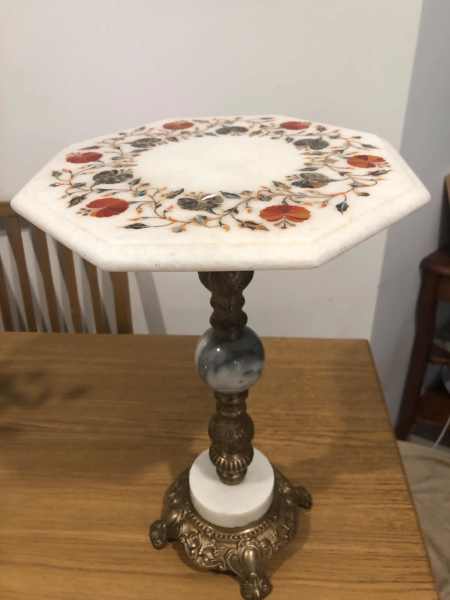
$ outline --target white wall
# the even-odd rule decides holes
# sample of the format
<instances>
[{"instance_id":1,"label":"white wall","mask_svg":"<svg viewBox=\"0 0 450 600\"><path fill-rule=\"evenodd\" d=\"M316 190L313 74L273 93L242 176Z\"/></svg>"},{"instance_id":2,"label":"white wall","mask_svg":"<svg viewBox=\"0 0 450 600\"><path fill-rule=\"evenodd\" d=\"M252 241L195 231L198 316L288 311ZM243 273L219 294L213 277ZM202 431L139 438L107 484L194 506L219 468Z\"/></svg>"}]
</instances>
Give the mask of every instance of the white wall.
<instances>
[{"instance_id":1,"label":"white wall","mask_svg":"<svg viewBox=\"0 0 450 600\"><path fill-rule=\"evenodd\" d=\"M1 93L0 197L7 199L55 152L65 145L84 138L170 116L277 112L377 132L399 147L419 23L422 0L379 0L375 3L347 0L339 2L328 0L254 0L225 2L168 0L79 0L75 2L3 0L0 7ZM381 234L323 268L311 272L258 273L247 295L251 323L261 334L370 337L386 235ZM146 319L141 307L157 307L156 288L167 333L201 332L207 324L207 296L193 274L156 274L153 282L140 277L134 289L138 328L146 330ZM155 329L162 329L161 314Z\"/></svg>"},{"instance_id":2,"label":"white wall","mask_svg":"<svg viewBox=\"0 0 450 600\"><path fill-rule=\"evenodd\" d=\"M441 218L443 204L449 202L443 193L444 178L450 171L450 39L448 35L448 26L450 22L450 2L446 0L425 0L424 5L406 115L401 152L431 192L432 202L414 215L389 229L373 326L372 345L387 400L393 417L397 414L399 406L414 333L414 315L419 285L419 261L438 247L440 225L448 230L449 222Z\"/></svg>"}]
</instances>

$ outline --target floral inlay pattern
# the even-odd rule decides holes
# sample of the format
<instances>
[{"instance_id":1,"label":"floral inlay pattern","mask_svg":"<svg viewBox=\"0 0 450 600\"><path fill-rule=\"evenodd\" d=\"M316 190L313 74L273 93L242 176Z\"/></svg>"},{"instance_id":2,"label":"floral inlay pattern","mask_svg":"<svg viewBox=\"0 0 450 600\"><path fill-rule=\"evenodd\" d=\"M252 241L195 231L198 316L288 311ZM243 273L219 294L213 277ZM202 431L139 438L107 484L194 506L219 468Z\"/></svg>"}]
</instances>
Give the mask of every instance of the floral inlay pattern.
<instances>
[{"instance_id":1,"label":"floral inlay pattern","mask_svg":"<svg viewBox=\"0 0 450 600\"><path fill-rule=\"evenodd\" d=\"M157 126L151 125L116 134L65 156L66 165L62 169L52 171L51 187L60 188L62 201L66 202L68 208L90 218L110 218L123 213L126 219L119 227L137 230L155 227L168 227L175 233L181 233L192 227L219 228L227 232L234 227L265 231L275 228L282 229L297 226L314 217L316 209L328 209L343 214L350 210L352 202L361 202L390 171L390 166L373 145L366 143L360 135L351 135L336 128L298 120L283 121L276 117L218 117L216 118L169 121ZM291 145L299 154L299 168L285 177L252 190L204 190L200 192L182 188L162 187L152 183L151 175L147 178L136 176L135 169L140 156L161 145L174 144L193 138L245 136L279 140Z\"/></svg>"}]
</instances>

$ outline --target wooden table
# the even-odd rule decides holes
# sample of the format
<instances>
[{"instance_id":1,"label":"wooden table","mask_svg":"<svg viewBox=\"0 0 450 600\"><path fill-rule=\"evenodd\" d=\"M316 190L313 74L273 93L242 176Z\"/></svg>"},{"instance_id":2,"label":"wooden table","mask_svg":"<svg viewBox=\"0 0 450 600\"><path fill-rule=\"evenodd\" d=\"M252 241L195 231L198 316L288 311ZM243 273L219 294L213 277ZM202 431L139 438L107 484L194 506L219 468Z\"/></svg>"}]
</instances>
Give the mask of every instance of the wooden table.
<instances>
[{"instance_id":1,"label":"wooden table","mask_svg":"<svg viewBox=\"0 0 450 600\"><path fill-rule=\"evenodd\" d=\"M213 407L212 395L193 370L194 337L105 336L12 333L0 335L0 599L5 600L168 600L184 598L199 600L239 599L238 585L228 577L191 570L172 547L157 552L147 542L147 525L159 515L162 496L169 482L208 444L206 424ZM252 391L249 404L257 427L256 445L274 460L291 480L306 485L316 500L312 512L304 517L299 538L272 561L273 600L436 600L428 563L367 343L363 341L278 339L266 339L267 367L263 378Z\"/></svg>"}]
</instances>

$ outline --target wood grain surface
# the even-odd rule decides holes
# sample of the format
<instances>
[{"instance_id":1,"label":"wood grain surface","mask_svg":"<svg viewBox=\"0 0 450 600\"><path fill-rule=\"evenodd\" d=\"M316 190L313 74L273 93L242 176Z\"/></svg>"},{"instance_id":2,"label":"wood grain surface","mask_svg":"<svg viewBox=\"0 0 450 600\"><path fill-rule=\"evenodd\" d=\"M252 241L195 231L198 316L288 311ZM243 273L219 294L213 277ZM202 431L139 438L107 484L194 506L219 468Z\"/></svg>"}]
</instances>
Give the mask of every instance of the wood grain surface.
<instances>
[{"instance_id":1,"label":"wood grain surface","mask_svg":"<svg viewBox=\"0 0 450 600\"><path fill-rule=\"evenodd\" d=\"M0 599L5 600L170 600L178 599L212 600L239 599L238 585L231 577L195 571L182 561L175 547L154 551L147 541L147 525L160 514L162 496L169 483L208 443L206 424L214 405L209 390L197 377L193 365L194 337L171 337L10 333L0 335ZM313 494L316 506L301 522L301 531L295 542L271 563L274 600L436 600L430 569L366 341L303 340L266 338L267 368L250 395L249 406L256 424L256 444L292 481L306 485Z\"/></svg>"}]
</instances>

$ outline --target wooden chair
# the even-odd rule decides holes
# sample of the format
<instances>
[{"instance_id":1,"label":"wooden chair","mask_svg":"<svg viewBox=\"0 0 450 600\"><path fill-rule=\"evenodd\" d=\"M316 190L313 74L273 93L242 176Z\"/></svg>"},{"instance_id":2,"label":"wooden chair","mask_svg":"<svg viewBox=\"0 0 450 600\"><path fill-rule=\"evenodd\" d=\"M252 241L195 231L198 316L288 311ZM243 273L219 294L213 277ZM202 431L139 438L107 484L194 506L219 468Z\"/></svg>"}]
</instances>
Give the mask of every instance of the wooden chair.
<instances>
[{"instance_id":1,"label":"wooden chair","mask_svg":"<svg viewBox=\"0 0 450 600\"><path fill-rule=\"evenodd\" d=\"M396 434L399 439L406 439L416 424L421 422L443 426L450 414L450 398L445 389L431 389L422 393L423 385L426 369L428 363L439 365L450 364L450 355L433 344L437 309L439 302L450 302L450 252L446 249L435 252L425 258L421 263L422 281L418 302L416 331L398 422L396 428Z\"/></svg>"},{"instance_id":2,"label":"wooden chair","mask_svg":"<svg viewBox=\"0 0 450 600\"><path fill-rule=\"evenodd\" d=\"M447 247L434 252L422 260L421 265L422 279L417 308L416 331L399 416L396 427L396 434L398 439L407 439L409 435L415 426L422 423L427 425L444 426L450 414L450 397L444 387L431 388L423 392L423 387L427 364L441 365L446 364L450 365L450 354L442 350L433 344L433 339L435 335L436 319L439 302L445 302L450 303L450 248ZM447 196L450 202L450 174L446 179Z\"/></svg>"},{"instance_id":3,"label":"wooden chair","mask_svg":"<svg viewBox=\"0 0 450 600\"><path fill-rule=\"evenodd\" d=\"M40 272L51 332L67 331L68 327L58 303L47 240L45 233L25 221L11 210L8 204L0 202L0 228L6 232L15 265L21 298L15 297L5 266L5 253L0 254L0 313L4 331L37 331L43 319L38 318L36 296L24 246L24 235L26 228L30 229L32 244ZM108 321L106 309L100 291L97 267L82 259L81 263L85 273L88 285L94 324L96 333L132 333L132 325L128 278L127 273L110 273L114 302L115 327ZM57 244L57 252L60 264L60 269L68 299L73 330L78 333L87 332L86 321L84 317L80 300L81 295L78 287L73 253L64 246ZM13 318L15 313L20 318Z\"/></svg>"}]
</instances>

